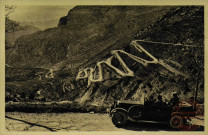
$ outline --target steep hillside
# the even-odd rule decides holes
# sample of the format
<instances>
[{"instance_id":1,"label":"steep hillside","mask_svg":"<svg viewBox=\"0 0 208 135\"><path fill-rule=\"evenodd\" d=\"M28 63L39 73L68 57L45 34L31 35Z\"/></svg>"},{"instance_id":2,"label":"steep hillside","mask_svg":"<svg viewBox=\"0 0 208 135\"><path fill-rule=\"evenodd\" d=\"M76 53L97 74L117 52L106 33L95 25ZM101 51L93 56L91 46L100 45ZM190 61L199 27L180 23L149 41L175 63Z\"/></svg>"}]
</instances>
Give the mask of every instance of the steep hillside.
<instances>
[{"instance_id":1,"label":"steep hillside","mask_svg":"<svg viewBox=\"0 0 208 135\"><path fill-rule=\"evenodd\" d=\"M6 45L6 49L8 49L14 47L14 45L17 39L22 36L25 35L33 34L34 33L38 31L39 31L39 29L35 27L30 25L25 25L27 26L20 26L23 27L19 30L14 32L8 33L6 33L5 38Z\"/></svg>"},{"instance_id":2,"label":"steep hillside","mask_svg":"<svg viewBox=\"0 0 208 135\"><path fill-rule=\"evenodd\" d=\"M9 66L6 67L6 74L7 78L6 87L7 101L14 100L34 101L69 100L81 103L89 103L101 106L110 103L115 99L136 100L140 100L145 92L146 98L150 95L158 96L159 94L163 95L164 100L168 101L171 97L171 92L177 91L181 98L188 98L193 96L197 80L199 85L199 100L203 102L204 85L203 59L204 23L204 7L139 7L135 6L131 7L127 6L122 7L112 6L77 6L70 11L67 16L61 18L58 27L35 33L31 35L21 37L15 44L15 48L6 56L6 61ZM166 44L138 41L137 43L141 45L146 51L156 58L160 62L157 62L146 65L137 62L125 54L119 53L120 57L126 65L135 75L129 76L122 76L106 64L101 65L103 69L102 73L104 80L89 83L89 76L86 76L81 79L76 79L78 72L88 68L95 69L95 78L99 77L96 63L114 56L112 50L122 50L130 54L150 60L148 56L142 50L138 51L128 43L135 39L139 39L153 41L162 42L177 43L177 45L171 44ZM123 66L118 62L118 58L112 60L112 64L120 70L124 70ZM193 44L184 46L180 44Z\"/></svg>"},{"instance_id":3,"label":"steep hillside","mask_svg":"<svg viewBox=\"0 0 208 135\"><path fill-rule=\"evenodd\" d=\"M89 7L85 6L79 6L72 9L69 13L67 17L67 25L57 27L57 28L48 29L42 32L39 32L29 36L25 36L18 40L18 41L15 45L15 49L10 54L7 59L7 64L17 67L52 67L56 64L63 62L65 66L69 64L75 67L88 61L95 62L101 57L99 56L104 56L110 52L110 50L116 49L125 45L129 43L138 30L143 29L154 23L167 12L171 9L175 9L172 7L112 7L103 6L99 7L93 6Z\"/></svg>"},{"instance_id":4,"label":"steep hillside","mask_svg":"<svg viewBox=\"0 0 208 135\"><path fill-rule=\"evenodd\" d=\"M161 18L155 23L149 26L147 29L143 29L142 31L138 31L137 36L139 39L143 39L153 41L172 43L177 43L195 45L200 46L204 46L204 25L201 24L204 24L204 8L202 7L192 7L186 6L188 7L179 8L178 10L174 10L170 12L169 12Z\"/></svg>"}]
</instances>

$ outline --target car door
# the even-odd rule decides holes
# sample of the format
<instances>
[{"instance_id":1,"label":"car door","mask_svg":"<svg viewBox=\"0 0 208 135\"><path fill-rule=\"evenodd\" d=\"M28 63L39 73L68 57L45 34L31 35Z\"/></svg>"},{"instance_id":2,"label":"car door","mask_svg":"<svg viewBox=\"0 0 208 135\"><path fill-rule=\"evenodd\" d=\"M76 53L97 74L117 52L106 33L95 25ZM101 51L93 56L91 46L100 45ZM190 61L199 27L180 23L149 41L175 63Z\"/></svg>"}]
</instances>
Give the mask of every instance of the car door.
<instances>
[{"instance_id":1,"label":"car door","mask_svg":"<svg viewBox=\"0 0 208 135\"><path fill-rule=\"evenodd\" d=\"M148 105L149 106L145 106L144 111L144 120L155 121L163 121L167 119L169 117L171 110L168 106L162 106Z\"/></svg>"}]
</instances>

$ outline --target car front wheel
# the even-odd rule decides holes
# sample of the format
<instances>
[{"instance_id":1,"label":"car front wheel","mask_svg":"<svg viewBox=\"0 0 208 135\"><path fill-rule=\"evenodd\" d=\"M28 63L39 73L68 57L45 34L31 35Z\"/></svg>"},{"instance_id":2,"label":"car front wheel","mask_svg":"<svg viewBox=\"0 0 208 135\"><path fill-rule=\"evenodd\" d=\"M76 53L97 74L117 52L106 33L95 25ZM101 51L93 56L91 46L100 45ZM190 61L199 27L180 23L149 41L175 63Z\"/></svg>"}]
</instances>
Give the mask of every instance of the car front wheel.
<instances>
[{"instance_id":1,"label":"car front wheel","mask_svg":"<svg viewBox=\"0 0 208 135\"><path fill-rule=\"evenodd\" d=\"M126 113L121 111L117 111L119 112L115 112L112 117L112 121L113 123L116 127L120 127L124 126L127 122L127 117L128 117Z\"/></svg>"}]
</instances>

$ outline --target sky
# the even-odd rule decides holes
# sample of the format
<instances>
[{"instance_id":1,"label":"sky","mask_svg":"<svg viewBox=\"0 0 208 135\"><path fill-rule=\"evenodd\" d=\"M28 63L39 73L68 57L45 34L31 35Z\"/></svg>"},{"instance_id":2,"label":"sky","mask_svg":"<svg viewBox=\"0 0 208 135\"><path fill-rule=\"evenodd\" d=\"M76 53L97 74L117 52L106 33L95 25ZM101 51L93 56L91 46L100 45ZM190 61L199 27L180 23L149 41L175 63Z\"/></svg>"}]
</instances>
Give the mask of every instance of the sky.
<instances>
[{"instance_id":1,"label":"sky","mask_svg":"<svg viewBox=\"0 0 208 135\"><path fill-rule=\"evenodd\" d=\"M53 20L58 20L62 17L67 15L71 8L72 9L74 6L72 5L61 5L57 6L53 5L49 6L48 5L44 6L37 5L37 6L34 5L30 6L32 5L27 6L23 5L17 5L13 13L10 14L10 19L21 22L25 21L28 22L44 21Z\"/></svg>"}]
</instances>

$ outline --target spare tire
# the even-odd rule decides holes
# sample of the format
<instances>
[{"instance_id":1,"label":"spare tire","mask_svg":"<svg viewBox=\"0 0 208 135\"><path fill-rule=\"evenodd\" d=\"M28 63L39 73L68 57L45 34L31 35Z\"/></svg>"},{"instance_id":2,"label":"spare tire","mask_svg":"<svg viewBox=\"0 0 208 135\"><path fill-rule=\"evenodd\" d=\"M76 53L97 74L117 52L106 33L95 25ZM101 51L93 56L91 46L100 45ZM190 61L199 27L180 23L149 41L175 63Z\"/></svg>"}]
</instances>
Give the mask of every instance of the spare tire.
<instances>
[{"instance_id":1,"label":"spare tire","mask_svg":"<svg viewBox=\"0 0 208 135\"><path fill-rule=\"evenodd\" d=\"M120 111L118 111L114 113L112 117L112 121L115 126L118 127L123 127L127 122L127 120L128 116L126 112Z\"/></svg>"}]
</instances>

